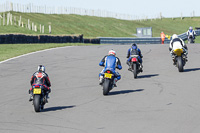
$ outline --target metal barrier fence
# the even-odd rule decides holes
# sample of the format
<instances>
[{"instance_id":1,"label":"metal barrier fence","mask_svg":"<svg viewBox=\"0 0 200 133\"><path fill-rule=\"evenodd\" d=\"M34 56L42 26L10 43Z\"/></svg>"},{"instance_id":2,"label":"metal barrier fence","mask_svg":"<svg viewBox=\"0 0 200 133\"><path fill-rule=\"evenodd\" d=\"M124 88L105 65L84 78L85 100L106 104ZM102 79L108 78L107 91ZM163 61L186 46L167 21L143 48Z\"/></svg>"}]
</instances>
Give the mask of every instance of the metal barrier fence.
<instances>
[{"instance_id":1,"label":"metal barrier fence","mask_svg":"<svg viewBox=\"0 0 200 133\"><path fill-rule=\"evenodd\" d=\"M101 37L99 38L100 40L100 44L128 44L132 43L143 44L159 44L161 43L161 39L160 37L144 38L132 38L122 37L124 38L120 37L122 38L112 37Z\"/></svg>"},{"instance_id":2,"label":"metal barrier fence","mask_svg":"<svg viewBox=\"0 0 200 133\"><path fill-rule=\"evenodd\" d=\"M133 38L129 37L131 38L123 37L99 37L100 41L100 44L129 44L133 43L142 44L161 44L161 39L160 37L142 38ZM183 40L185 41L187 40L187 36L186 32L177 36L179 37ZM165 38L165 39L164 43L167 44L169 44L171 39ZM200 34L200 30L195 30L195 31L198 37Z\"/></svg>"}]
</instances>

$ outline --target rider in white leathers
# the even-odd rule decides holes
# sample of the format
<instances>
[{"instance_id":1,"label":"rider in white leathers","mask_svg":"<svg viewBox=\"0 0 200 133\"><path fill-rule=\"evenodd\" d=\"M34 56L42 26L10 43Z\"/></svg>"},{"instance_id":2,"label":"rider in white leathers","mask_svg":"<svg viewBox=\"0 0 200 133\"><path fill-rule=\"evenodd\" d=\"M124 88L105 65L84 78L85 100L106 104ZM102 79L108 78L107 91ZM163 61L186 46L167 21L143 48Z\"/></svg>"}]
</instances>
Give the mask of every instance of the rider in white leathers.
<instances>
[{"instance_id":1,"label":"rider in white leathers","mask_svg":"<svg viewBox=\"0 0 200 133\"><path fill-rule=\"evenodd\" d=\"M173 34L172 39L170 42L169 49L171 55L173 60L174 60L174 56L175 58L173 51L173 50L178 49L183 49L183 53L185 54L186 60L187 61L188 48L187 47L183 40L180 38L175 34Z\"/></svg>"},{"instance_id":2,"label":"rider in white leathers","mask_svg":"<svg viewBox=\"0 0 200 133\"><path fill-rule=\"evenodd\" d=\"M190 33L192 35L193 39L195 39L196 33L191 26L190 28L189 26L189 30L187 31L188 41L189 39Z\"/></svg>"}]
</instances>

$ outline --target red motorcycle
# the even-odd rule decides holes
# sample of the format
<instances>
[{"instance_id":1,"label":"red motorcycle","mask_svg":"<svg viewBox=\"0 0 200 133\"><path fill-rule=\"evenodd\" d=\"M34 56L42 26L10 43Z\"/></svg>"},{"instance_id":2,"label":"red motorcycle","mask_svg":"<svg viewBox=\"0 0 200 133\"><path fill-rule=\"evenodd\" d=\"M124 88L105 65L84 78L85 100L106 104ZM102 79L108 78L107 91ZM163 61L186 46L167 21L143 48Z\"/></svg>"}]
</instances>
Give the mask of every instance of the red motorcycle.
<instances>
[{"instance_id":1,"label":"red motorcycle","mask_svg":"<svg viewBox=\"0 0 200 133\"><path fill-rule=\"evenodd\" d=\"M137 75L141 72L140 68L140 64L138 59L138 55L131 55L131 59L130 66L131 69L129 70L133 72L134 78L137 78Z\"/></svg>"}]
</instances>

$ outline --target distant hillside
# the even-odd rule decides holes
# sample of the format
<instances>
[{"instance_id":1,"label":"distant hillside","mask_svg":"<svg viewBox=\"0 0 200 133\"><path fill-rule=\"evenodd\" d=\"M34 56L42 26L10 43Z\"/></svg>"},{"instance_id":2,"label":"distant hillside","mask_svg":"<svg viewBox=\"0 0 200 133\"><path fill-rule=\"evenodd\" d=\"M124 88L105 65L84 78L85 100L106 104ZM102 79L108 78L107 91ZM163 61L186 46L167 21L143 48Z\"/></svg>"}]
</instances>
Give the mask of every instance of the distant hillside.
<instances>
[{"instance_id":1,"label":"distant hillside","mask_svg":"<svg viewBox=\"0 0 200 133\"><path fill-rule=\"evenodd\" d=\"M152 27L153 31L153 36L155 37L159 37L162 30L165 34L171 35L175 33L180 34L186 32L190 26L196 27L200 27L200 17L190 18L184 18L182 21L180 18L176 18L173 20L170 18L165 18L161 20L160 19L143 21L136 21L122 20L111 18L105 18L88 16L72 15L59 15L55 14L53 15L43 14L23 13L15 12L11 12L13 16L16 16L18 22L20 15L22 18L22 20L24 24L24 28L17 26L11 25L13 26L2 26L2 20L1 18L0 33L14 33L37 34L41 34L39 31L39 25L41 24L45 26L45 34L48 34L48 27L49 23L51 23L52 29L52 34L56 35L65 34L83 34L85 38L86 36L87 38L100 37L133 37L133 34L136 34L136 28L141 27ZM31 23L34 22L37 26L37 32L32 31L27 28L25 28L27 23L29 18ZM1 17L2 16L4 14L0 13Z\"/></svg>"}]
</instances>

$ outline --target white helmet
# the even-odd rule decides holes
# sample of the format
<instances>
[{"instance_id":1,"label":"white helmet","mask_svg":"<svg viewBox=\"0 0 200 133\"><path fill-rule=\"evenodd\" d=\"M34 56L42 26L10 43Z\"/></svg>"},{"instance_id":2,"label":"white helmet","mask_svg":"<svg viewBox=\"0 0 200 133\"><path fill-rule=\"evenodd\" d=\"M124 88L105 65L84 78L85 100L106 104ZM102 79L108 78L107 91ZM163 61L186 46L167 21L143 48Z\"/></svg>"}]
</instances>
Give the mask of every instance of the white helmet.
<instances>
[{"instance_id":1,"label":"white helmet","mask_svg":"<svg viewBox=\"0 0 200 133\"><path fill-rule=\"evenodd\" d=\"M178 38L177 34L173 34L172 37L172 39Z\"/></svg>"},{"instance_id":2,"label":"white helmet","mask_svg":"<svg viewBox=\"0 0 200 133\"><path fill-rule=\"evenodd\" d=\"M114 50L113 50L109 50L108 55L114 55L115 57L116 53Z\"/></svg>"},{"instance_id":3,"label":"white helmet","mask_svg":"<svg viewBox=\"0 0 200 133\"><path fill-rule=\"evenodd\" d=\"M38 67L38 71L43 72L45 72L45 67L43 65L39 65Z\"/></svg>"},{"instance_id":4,"label":"white helmet","mask_svg":"<svg viewBox=\"0 0 200 133\"><path fill-rule=\"evenodd\" d=\"M189 30L193 30L193 28L191 27L189 27Z\"/></svg>"}]
</instances>

